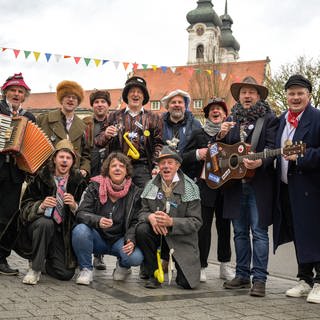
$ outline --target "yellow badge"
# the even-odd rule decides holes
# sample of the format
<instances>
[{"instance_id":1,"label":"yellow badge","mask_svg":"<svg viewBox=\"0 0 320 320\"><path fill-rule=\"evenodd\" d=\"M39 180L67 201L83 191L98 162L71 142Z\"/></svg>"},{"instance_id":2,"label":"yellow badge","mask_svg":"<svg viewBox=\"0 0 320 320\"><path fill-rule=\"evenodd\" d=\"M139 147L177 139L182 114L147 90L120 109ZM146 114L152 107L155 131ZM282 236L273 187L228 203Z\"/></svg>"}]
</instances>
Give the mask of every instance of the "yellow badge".
<instances>
[{"instance_id":1,"label":"yellow badge","mask_svg":"<svg viewBox=\"0 0 320 320\"><path fill-rule=\"evenodd\" d=\"M146 137L150 136L150 131L148 130L144 130L144 132L143 133L145 137L146 135Z\"/></svg>"}]
</instances>

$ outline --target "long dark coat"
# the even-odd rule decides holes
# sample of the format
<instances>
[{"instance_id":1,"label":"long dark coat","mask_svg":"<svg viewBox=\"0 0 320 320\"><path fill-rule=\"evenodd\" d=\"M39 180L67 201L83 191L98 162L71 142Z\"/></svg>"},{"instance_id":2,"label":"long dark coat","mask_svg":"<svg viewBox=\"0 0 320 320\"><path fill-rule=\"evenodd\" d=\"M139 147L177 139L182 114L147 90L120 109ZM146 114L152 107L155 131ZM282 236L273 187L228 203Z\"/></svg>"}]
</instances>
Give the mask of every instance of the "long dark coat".
<instances>
[{"instance_id":1,"label":"long dark coat","mask_svg":"<svg viewBox=\"0 0 320 320\"><path fill-rule=\"evenodd\" d=\"M296 252L299 263L320 262L320 195L320 111L309 104L305 110L301 118L294 134L293 141L303 141L307 148L304 157L298 158L298 161L289 161L288 172L288 187L293 219L293 225L296 243ZM277 192L277 204L274 219L274 251L280 245L294 240L289 235L288 228L284 222L280 205L279 204L279 193ZM276 145L280 147L282 134L286 124L285 113L280 116L280 125L276 139ZM277 190L279 189L281 174L281 169L280 156L277 159Z\"/></svg>"},{"instance_id":2,"label":"long dark coat","mask_svg":"<svg viewBox=\"0 0 320 320\"><path fill-rule=\"evenodd\" d=\"M198 188L194 182L179 170L178 172L180 180L173 190L173 196L169 199L176 205L170 207L170 215L173 219L173 226L169 228L168 233L165 237L168 247L174 249L173 255L179 265L191 288L195 288L199 284L200 276L200 265L198 241L198 232L202 224L200 199ZM161 179L159 174L147 184L142 195L142 208L139 215L139 221L148 222L148 218L149 214L158 210L164 210L166 200L161 188Z\"/></svg>"},{"instance_id":3,"label":"long dark coat","mask_svg":"<svg viewBox=\"0 0 320 320\"><path fill-rule=\"evenodd\" d=\"M254 177L249 181L254 190L259 216L259 226L268 226L272 224L272 212L274 189L274 179L273 158L262 159L262 166L256 169ZM224 197L223 218L236 219L240 217L240 199L242 192L242 180L234 180L226 183L223 188ZM256 152L262 152L265 148L274 149L275 143L275 137L279 121L273 113L266 113L263 125L256 149ZM233 144L240 141L240 128L238 123L230 131L222 143ZM256 122L254 122L253 126L249 126L247 132L247 138L245 142L250 144Z\"/></svg>"},{"instance_id":4,"label":"long dark coat","mask_svg":"<svg viewBox=\"0 0 320 320\"><path fill-rule=\"evenodd\" d=\"M31 223L43 215L43 213L38 213L39 206L45 198L56 194L56 185L52 174L49 169L48 165L42 169L31 183L29 183L24 194L21 202L20 217L24 225ZM72 268L76 266L76 262L71 243L71 232L75 222L75 216L71 211L67 205L65 205L65 216L62 225L62 231L64 240L65 256L65 260L68 268ZM67 184L66 192L67 192L73 195L76 202L79 203L83 192L87 186L85 180L78 170L72 170L70 173ZM23 244L25 248L17 247L14 249L23 255L27 254L29 252L26 252L28 248L27 244ZM22 232L26 232L28 228L23 228ZM23 240L28 238L24 235L22 235Z\"/></svg>"}]
</instances>

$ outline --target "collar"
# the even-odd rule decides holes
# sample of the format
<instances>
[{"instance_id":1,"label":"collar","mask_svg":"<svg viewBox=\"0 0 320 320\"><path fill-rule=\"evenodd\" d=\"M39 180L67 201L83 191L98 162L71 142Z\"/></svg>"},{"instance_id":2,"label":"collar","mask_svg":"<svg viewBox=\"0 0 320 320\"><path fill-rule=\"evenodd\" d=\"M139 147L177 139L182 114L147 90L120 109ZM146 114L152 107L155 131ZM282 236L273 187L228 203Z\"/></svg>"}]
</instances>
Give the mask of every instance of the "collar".
<instances>
[{"instance_id":1,"label":"collar","mask_svg":"<svg viewBox=\"0 0 320 320\"><path fill-rule=\"evenodd\" d=\"M135 112L133 111L127 106L125 110L125 113L130 113L128 114L132 117L134 117L140 114L140 113L144 114L144 112L145 112L143 107L139 110L141 111Z\"/></svg>"},{"instance_id":2,"label":"collar","mask_svg":"<svg viewBox=\"0 0 320 320\"><path fill-rule=\"evenodd\" d=\"M11 103L6 99L6 102L9 107L9 110L11 114L13 114L13 110L14 111ZM16 111L18 115L22 109L22 105L20 103L20 105Z\"/></svg>"},{"instance_id":3,"label":"collar","mask_svg":"<svg viewBox=\"0 0 320 320\"><path fill-rule=\"evenodd\" d=\"M172 181L170 185L171 185L176 182L179 182L180 180L180 179L177 172L176 172L175 176L174 176ZM166 183L162 178L161 176L161 181L166 185L168 186L166 187L169 187Z\"/></svg>"}]
</instances>

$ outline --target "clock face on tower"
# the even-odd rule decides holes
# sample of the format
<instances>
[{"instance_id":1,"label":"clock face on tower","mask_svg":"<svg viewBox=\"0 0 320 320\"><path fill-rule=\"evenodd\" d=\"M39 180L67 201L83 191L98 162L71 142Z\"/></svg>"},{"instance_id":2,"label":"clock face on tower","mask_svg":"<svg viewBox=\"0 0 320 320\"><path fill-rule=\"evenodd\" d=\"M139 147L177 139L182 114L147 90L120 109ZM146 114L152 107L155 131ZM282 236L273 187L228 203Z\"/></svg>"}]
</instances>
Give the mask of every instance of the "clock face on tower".
<instances>
[{"instance_id":1,"label":"clock face on tower","mask_svg":"<svg viewBox=\"0 0 320 320\"><path fill-rule=\"evenodd\" d=\"M204 32L204 30L203 26L199 26L196 28L196 32L198 36L202 36Z\"/></svg>"}]
</instances>

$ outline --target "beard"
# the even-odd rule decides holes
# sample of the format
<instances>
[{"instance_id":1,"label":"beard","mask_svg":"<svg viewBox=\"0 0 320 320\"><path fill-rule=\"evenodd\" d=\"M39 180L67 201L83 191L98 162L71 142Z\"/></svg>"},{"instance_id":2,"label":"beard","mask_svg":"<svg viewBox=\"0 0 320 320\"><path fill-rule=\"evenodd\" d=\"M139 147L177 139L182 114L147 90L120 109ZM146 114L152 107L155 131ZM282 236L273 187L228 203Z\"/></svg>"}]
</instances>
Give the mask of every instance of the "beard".
<instances>
[{"instance_id":1,"label":"beard","mask_svg":"<svg viewBox=\"0 0 320 320\"><path fill-rule=\"evenodd\" d=\"M176 120L180 120L184 117L184 113L180 110L173 110L170 115L171 119L175 120L178 121Z\"/></svg>"}]
</instances>

